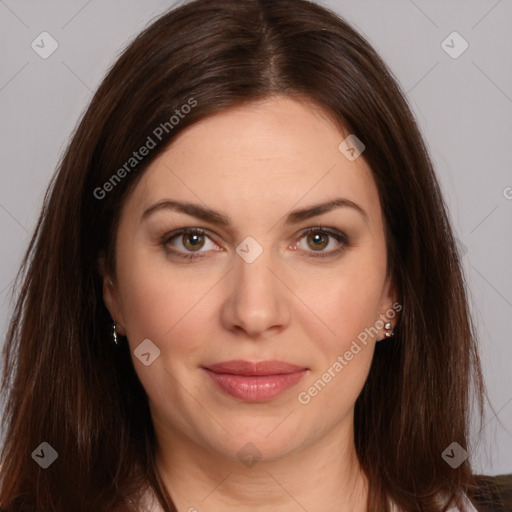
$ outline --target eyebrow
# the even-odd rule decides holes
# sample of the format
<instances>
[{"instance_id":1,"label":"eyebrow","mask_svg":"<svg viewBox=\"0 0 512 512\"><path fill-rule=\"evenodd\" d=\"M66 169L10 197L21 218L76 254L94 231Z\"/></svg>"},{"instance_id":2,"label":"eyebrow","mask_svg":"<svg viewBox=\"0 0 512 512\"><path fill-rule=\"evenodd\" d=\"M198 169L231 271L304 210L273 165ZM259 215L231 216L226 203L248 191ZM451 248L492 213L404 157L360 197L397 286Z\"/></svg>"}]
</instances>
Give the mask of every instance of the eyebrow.
<instances>
[{"instance_id":1,"label":"eyebrow","mask_svg":"<svg viewBox=\"0 0 512 512\"><path fill-rule=\"evenodd\" d=\"M168 210L177 211L216 225L225 226L230 226L230 221L228 217L207 207L192 203L178 201L170 199L164 199L154 204L145 210L141 217L141 222L157 211ZM333 200L308 207L291 211L286 218L285 224L289 225L298 223L313 217L319 216L335 209L344 207L353 209L359 213L369 223L369 217L365 210L352 201L345 198L337 198Z\"/></svg>"}]
</instances>

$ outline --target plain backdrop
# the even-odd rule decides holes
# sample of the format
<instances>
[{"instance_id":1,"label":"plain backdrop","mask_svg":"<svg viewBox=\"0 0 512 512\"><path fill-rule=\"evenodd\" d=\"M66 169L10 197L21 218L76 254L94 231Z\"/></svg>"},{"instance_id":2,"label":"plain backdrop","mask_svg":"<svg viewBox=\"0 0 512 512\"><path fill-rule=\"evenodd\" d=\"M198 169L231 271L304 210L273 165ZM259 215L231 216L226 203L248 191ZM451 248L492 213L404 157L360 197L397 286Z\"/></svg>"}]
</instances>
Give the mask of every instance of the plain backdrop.
<instances>
[{"instance_id":1,"label":"plain backdrop","mask_svg":"<svg viewBox=\"0 0 512 512\"><path fill-rule=\"evenodd\" d=\"M458 239L471 296L471 304L480 337L482 363L492 408L487 407L487 417L482 429L473 428L470 457L479 472L489 474L512 473L512 341L510 320L512 316L512 32L512 0L506 0L332 0L323 2L351 23L375 48L392 70L417 118L438 173ZM0 0L0 329L4 337L12 305L9 301L10 287L35 225L45 190L74 127L106 71L129 41L158 15L174 5L171 1L149 0ZM44 60L31 46L45 36L46 48L59 44L53 54ZM52 43L42 32L47 32L57 43Z\"/></svg>"}]
</instances>

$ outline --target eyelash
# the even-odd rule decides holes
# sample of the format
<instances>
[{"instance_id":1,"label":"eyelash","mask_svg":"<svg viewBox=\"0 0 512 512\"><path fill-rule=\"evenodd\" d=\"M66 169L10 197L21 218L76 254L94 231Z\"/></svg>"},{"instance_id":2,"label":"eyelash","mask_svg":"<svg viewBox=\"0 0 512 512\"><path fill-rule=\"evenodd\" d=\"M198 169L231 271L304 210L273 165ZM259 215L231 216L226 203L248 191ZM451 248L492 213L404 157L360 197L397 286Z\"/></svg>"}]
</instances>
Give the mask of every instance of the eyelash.
<instances>
[{"instance_id":1,"label":"eyelash","mask_svg":"<svg viewBox=\"0 0 512 512\"><path fill-rule=\"evenodd\" d=\"M315 253L314 251L308 256L314 258L328 258L340 254L349 245L348 238L344 233L327 229L319 226L306 229L300 235L298 239L299 241L307 235L320 233L332 237L341 244L339 248L326 252L321 252ZM194 253L185 253L173 249L169 249L168 244L173 240L181 235L189 234L193 234L210 237L205 229L197 228L184 228L173 232L164 236L160 243L161 246L170 254L175 255L181 258L191 260L197 260L205 258L202 252Z\"/></svg>"}]
</instances>

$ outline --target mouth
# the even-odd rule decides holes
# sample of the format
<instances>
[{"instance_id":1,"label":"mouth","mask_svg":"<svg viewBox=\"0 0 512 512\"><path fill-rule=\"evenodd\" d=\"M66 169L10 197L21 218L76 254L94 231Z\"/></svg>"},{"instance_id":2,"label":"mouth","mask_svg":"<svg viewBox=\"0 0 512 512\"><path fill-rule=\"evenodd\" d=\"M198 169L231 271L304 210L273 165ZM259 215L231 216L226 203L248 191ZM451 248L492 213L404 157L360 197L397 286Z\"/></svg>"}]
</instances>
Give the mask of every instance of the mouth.
<instances>
[{"instance_id":1,"label":"mouth","mask_svg":"<svg viewBox=\"0 0 512 512\"><path fill-rule=\"evenodd\" d=\"M206 366L202 368L220 390L230 396L246 402L265 402L281 394L298 383L307 372L308 368L290 364L282 361L271 361L251 362L239 360L234 360Z\"/></svg>"}]
</instances>

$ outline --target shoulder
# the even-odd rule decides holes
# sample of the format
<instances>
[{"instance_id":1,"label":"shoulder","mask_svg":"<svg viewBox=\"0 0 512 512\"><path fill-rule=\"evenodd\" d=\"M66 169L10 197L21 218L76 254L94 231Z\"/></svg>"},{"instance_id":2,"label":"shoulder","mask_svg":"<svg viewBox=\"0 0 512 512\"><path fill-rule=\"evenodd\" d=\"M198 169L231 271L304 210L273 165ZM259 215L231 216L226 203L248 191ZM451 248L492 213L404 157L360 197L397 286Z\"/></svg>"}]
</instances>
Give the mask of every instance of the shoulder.
<instances>
[{"instance_id":1,"label":"shoulder","mask_svg":"<svg viewBox=\"0 0 512 512\"><path fill-rule=\"evenodd\" d=\"M476 475L476 489L470 496L462 494L463 508L459 508L455 506L450 507L446 512L512 512L512 474L507 475L491 476ZM441 505L446 503L446 497L439 495L439 502ZM392 512L400 512L394 503L390 505Z\"/></svg>"},{"instance_id":2,"label":"shoulder","mask_svg":"<svg viewBox=\"0 0 512 512\"><path fill-rule=\"evenodd\" d=\"M455 507L451 508L446 512L512 512L512 474L506 475L491 476L475 475L476 483L476 487L470 496L464 494L463 497L465 507L462 510Z\"/></svg>"}]
</instances>

